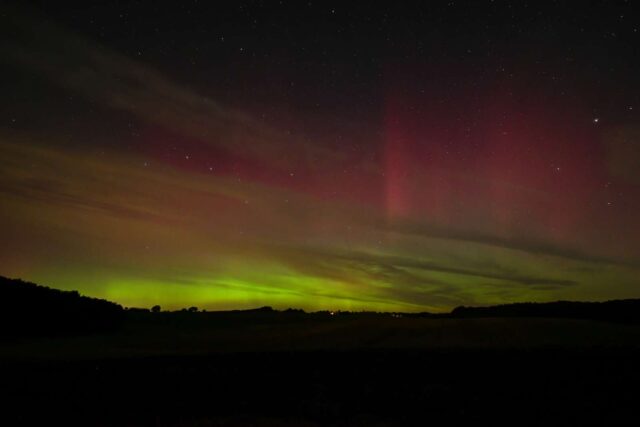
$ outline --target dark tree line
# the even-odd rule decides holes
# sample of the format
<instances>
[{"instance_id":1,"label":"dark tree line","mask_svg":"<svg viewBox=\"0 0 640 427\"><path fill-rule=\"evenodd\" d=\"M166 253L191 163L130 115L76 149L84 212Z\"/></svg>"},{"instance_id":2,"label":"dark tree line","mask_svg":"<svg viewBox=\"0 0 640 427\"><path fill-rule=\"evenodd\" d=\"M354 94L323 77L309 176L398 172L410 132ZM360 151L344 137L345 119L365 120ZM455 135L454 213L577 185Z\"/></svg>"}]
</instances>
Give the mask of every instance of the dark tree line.
<instances>
[{"instance_id":1,"label":"dark tree line","mask_svg":"<svg viewBox=\"0 0 640 427\"><path fill-rule=\"evenodd\" d=\"M130 308L125 310L118 304L104 300L82 296L76 291L62 291L16 279L0 278L0 337L68 335L108 332L118 329L124 322L148 319L171 322L179 318L197 325L202 319L214 319L238 316L255 322L257 318L289 318L294 315L300 321L320 316L329 318L347 316L367 317L376 316L446 318L527 317L584 319L621 322L640 322L640 299L618 300L603 302L577 302L563 301L547 303L520 303L481 307L457 307L449 313L390 313L329 311L309 313L296 309L278 311L268 306L249 310L236 310L204 313L193 307L173 312L161 312L161 306L155 306L150 310L146 308Z\"/></svg>"},{"instance_id":2,"label":"dark tree line","mask_svg":"<svg viewBox=\"0 0 640 427\"><path fill-rule=\"evenodd\" d=\"M69 335L112 331L120 325L123 319L123 310L120 305L104 300L82 296L76 291L63 291L15 279L10 279L0 276L0 336L7 337L29 335Z\"/></svg>"},{"instance_id":3,"label":"dark tree line","mask_svg":"<svg viewBox=\"0 0 640 427\"><path fill-rule=\"evenodd\" d=\"M563 301L544 303L519 303L482 307L469 307L461 306L456 308L451 312L451 316L457 318L504 317L532 317L584 319L621 322L640 322L640 299L629 299L625 300L615 300L603 302L581 302Z\"/></svg>"}]
</instances>

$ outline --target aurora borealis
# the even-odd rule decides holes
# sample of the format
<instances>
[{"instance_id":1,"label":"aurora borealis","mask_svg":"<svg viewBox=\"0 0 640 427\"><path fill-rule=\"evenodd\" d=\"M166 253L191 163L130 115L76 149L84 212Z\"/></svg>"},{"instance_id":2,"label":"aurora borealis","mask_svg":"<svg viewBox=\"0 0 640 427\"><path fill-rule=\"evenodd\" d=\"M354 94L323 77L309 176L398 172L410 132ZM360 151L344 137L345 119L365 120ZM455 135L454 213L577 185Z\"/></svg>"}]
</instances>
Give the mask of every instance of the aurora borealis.
<instances>
[{"instance_id":1,"label":"aurora borealis","mask_svg":"<svg viewBox=\"0 0 640 427\"><path fill-rule=\"evenodd\" d=\"M569 4L515 6L505 2L430 2L419 9L390 6L378 9L317 3L208 5L186 2L174 10L162 10L140 2L67 8L37 3L9 8L2 14L0 57L3 85L0 103L0 273L133 306L222 309L259 307L394 311L443 311L458 306L524 301L597 300L640 297L640 76L638 17L626 1L604 9L598 1L574 10Z\"/></svg>"}]
</instances>

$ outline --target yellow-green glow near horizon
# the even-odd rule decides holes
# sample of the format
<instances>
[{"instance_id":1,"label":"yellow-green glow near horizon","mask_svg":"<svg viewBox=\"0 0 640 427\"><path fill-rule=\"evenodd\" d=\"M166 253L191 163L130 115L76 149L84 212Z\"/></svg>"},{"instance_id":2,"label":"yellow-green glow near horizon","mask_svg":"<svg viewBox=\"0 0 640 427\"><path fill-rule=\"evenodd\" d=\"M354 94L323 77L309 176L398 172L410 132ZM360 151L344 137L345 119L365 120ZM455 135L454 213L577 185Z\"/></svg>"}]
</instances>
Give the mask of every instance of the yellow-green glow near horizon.
<instances>
[{"instance_id":1,"label":"yellow-green glow near horizon","mask_svg":"<svg viewBox=\"0 0 640 427\"><path fill-rule=\"evenodd\" d=\"M492 304L518 301L597 300L639 297L640 249L640 182L637 164L638 125L634 122L611 125L584 120L580 108L565 105L561 115L549 105L536 105L539 93L502 83L495 85L528 101L519 104L488 89L474 109L465 93L454 100L475 134L460 134L458 115L442 110L427 97L407 96L393 86L379 100L382 114L368 123L354 123L337 138L329 130L339 118L324 110L324 130L302 133L221 105L209 97L147 65L51 24L41 25L24 16L11 24L21 36L1 44L0 59L28 88L36 124L0 125L0 274L107 299L129 306L197 307L212 310L248 308L268 305L281 309L293 306L309 310L444 311L459 305ZM304 127L306 115L291 113L292 129Z\"/></svg>"}]
</instances>

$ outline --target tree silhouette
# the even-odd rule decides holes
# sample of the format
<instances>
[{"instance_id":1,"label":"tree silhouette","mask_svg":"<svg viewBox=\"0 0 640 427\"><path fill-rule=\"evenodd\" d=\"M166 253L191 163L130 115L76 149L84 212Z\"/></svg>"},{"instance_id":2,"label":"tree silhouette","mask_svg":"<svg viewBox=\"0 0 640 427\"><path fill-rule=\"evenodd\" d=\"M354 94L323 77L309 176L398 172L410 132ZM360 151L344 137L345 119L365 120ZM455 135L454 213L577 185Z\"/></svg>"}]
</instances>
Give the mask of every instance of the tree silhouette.
<instances>
[{"instance_id":1,"label":"tree silhouette","mask_svg":"<svg viewBox=\"0 0 640 427\"><path fill-rule=\"evenodd\" d=\"M54 289L15 279L11 279L0 276L0 299L3 303L3 307L0 311L0 333L8 335L69 335L108 331L113 330L119 326L123 320L123 310L120 305L104 300L82 296L76 291L65 291Z\"/></svg>"}]
</instances>

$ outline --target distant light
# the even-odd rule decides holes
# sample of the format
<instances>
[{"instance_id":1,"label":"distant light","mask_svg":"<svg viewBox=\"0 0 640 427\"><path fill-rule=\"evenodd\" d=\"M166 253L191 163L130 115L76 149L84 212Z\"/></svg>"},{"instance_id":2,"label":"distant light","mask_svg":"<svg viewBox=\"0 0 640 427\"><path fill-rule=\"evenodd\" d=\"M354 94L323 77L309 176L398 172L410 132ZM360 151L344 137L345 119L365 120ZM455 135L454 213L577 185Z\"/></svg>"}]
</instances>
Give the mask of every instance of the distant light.
<instances>
[{"instance_id":1,"label":"distant light","mask_svg":"<svg viewBox=\"0 0 640 427\"><path fill-rule=\"evenodd\" d=\"M594 123L598 123L599 122L599 118L594 118L593 121Z\"/></svg>"}]
</instances>

